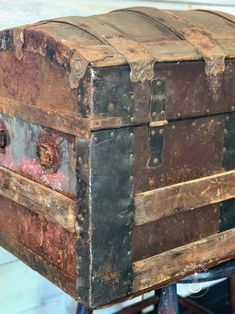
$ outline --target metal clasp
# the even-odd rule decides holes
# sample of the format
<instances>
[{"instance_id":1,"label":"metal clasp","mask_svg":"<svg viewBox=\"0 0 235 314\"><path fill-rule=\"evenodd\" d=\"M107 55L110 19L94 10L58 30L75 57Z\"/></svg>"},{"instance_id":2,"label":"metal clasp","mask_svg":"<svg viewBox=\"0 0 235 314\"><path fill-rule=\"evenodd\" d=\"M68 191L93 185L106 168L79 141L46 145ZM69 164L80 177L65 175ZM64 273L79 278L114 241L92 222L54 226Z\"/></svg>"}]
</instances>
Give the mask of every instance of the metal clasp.
<instances>
[{"instance_id":1,"label":"metal clasp","mask_svg":"<svg viewBox=\"0 0 235 314\"><path fill-rule=\"evenodd\" d=\"M151 90L152 90L151 96L150 121L150 126L158 126L163 124L167 124L166 113L166 91L165 80L163 79L157 78L159 79L152 80Z\"/></svg>"},{"instance_id":2,"label":"metal clasp","mask_svg":"<svg viewBox=\"0 0 235 314\"><path fill-rule=\"evenodd\" d=\"M162 162L162 158L161 154L162 154L163 145L164 137L163 139L164 128L168 123L165 110L166 103L165 80L159 78L152 81L152 90L150 114L149 131L149 156L148 167L153 168L158 167Z\"/></svg>"}]
</instances>

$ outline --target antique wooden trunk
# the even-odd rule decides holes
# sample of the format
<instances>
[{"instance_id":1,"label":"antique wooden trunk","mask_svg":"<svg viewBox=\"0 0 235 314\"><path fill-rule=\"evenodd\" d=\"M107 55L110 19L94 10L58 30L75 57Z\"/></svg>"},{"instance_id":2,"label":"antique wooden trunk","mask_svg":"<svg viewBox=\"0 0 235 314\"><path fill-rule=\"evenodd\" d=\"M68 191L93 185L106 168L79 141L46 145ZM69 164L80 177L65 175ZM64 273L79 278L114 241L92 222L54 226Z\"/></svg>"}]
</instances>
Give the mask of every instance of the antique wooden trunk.
<instances>
[{"instance_id":1,"label":"antique wooden trunk","mask_svg":"<svg viewBox=\"0 0 235 314\"><path fill-rule=\"evenodd\" d=\"M0 32L0 244L30 266L91 309L165 285L191 273L218 264L235 256L235 47L235 18L227 14L207 11L161 11L156 9L139 7L121 10L99 16L59 18Z\"/></svg>"}]
</instances>

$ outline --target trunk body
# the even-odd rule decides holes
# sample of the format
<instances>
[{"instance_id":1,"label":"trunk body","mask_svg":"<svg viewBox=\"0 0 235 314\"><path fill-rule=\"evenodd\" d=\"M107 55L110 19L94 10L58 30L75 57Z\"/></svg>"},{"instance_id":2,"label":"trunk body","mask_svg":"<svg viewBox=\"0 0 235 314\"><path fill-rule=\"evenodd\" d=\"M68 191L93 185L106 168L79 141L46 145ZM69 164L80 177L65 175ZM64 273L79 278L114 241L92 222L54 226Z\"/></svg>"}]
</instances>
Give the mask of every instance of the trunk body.
<instances>
[{"instance_id":1,"label":"trunk body","mask_svg":"<svg viewBox=\"0 0 235 314\"><path fill-rule=\"evenodd\" d=\"M170 11L142 8L131 8L93 17L75 17L55 19L0 32L0 244L30 266L89 308L97 308L145 291L161 287L194 272L219 264L235 256L235 128L235 17L218 12Z\"/></svg>"}]
</instances>

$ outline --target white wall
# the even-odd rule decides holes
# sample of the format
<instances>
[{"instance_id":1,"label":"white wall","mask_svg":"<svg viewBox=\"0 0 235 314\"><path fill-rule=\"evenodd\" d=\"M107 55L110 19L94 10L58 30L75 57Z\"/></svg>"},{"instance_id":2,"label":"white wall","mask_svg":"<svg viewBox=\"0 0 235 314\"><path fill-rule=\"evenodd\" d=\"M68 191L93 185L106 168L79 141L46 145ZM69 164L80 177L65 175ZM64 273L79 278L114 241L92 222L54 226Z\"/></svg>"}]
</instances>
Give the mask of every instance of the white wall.
<instances>
[{"instance_id":1,"label":"white wall","mask_svg":"<svg viewBox=\"0 0 235 314\"><path fill-rule=\"evenodd\" d=\"M235 0L178 0L164 0L160 1L150 0L118 0L114 1L110 0L58 0L55 1L51 0L0 0L0 7L1 13L0 24L0 28L5 28L12 27L17 25L29 23L49 18L72 15L87 15L107 12L121 7L138 6L155 6L159 8L186 9L201 8L215 9L229 12L235 14Z\"/></svg>"},{"instance_id":2,"label":"white wall","mask_svg":"<svg viewBox=\"0 0 235 314\"><path fill-rule=\"evenodd\" d=\"M30 23L49 18L72 15L85 15L102 13L122 7L137 6L156 6L160 8L185 9L203 8L215 9L235 14L235 0L227 0L223 1L215 0L193 0L189 1L185 0L159 1L143 1L139 0L133 1L125 0L114 1L88 0L84 1L76 0L34 0L0 0L0 10L1 14L0 23L0 29ZM4 250L0 248L0 314L17 314L21 313L30 314L74 314L76 305L72 299L52 284L26 266ZM111 308L110 312L114 311Z\"/></svg>"}]
</instances>

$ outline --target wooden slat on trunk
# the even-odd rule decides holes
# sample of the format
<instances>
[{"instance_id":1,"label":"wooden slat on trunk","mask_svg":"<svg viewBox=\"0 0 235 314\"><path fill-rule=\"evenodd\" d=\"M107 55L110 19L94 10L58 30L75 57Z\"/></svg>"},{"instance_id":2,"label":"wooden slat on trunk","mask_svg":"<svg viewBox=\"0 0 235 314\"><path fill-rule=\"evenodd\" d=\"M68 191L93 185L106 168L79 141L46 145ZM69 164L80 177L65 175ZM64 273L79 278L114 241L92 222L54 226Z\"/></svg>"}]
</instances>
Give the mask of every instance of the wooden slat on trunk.
<instances>
[{"instance_id":1,"label":"wooden slat on trunk","mask_svg":"<svg viewBox=\"0 0 235 314\"><path fill-rule=\"evenodd\" d=\"M76 202L73 200L53 190L17 174L2 167L0 167L0 195L13 201L37 213L41 214L50 221L58 223L65 228L71 231L75 231L76 211Z\"/></svg>"},{"instance_id":2,"label":"wooden slat on trunk","mask_svg":"<svg viewBox=\"0 0 235 314\"><path fill-rule=\"evenodd\" d=\"M170 282L175 281L196 271L203 271L205 268L213 266L235 257L235 243L234 239L235 235L235 229L231 229L231 230L223 232L181 247L138 261L133 264L134 279L133 282L133 292L136 292L147 289L151 287L160 287Z\"/></svg>"},{"instance_id":3,"label":"wooden slat on trunk","mask_svg":"<svg viewBox=\"0 0 235 314\"><path fill-rule=\"evenodd\" d=\"M101 118L93 116L90 118L84 118L79 115L75 113L66 112L65 110L60 112L52 109L43 109L43 105L37 106L32 106L18 102L12 99L0 97L0 112L10 116L14 116L20 119L27 121L47 127L52 128L58 131L77 136L78 135L86 137L89 137L91 130L111 128L118 128L122 126L122 117L107 117Z\"/></svg>"},{"instance_id":4,"label":"wooden slat on trunk","mask_svg":"<svg viewBox=\"0 0 235 314\"><path fill-rule=\"evenodd\" d=\"M146 192L137 194L135 198L136 205L135 220L136 225L145 224L176 213L194 209L207 205L230 199L235 197L235 170L234 170L206 177L181 183L158 189L153 190Z\"/></svg>"}]
</instances>

